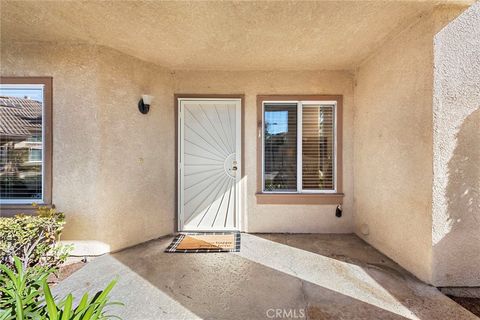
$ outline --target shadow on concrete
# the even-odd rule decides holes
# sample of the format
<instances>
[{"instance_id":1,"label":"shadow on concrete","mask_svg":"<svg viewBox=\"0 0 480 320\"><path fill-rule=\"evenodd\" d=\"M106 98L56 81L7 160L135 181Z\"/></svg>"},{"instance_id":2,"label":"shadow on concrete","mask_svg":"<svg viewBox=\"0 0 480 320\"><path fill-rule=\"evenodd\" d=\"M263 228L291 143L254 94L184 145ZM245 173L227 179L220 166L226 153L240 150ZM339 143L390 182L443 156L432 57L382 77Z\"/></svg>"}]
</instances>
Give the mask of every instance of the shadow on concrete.
<instances>
[{"instance_id":1,"label":"shadow on concrete","mask_svg":"<svg viewBox=\"0 0 480 320\"><path fill-rule=\"evenodd\" d=\"M152 242L147 247L139 246L114 254L114 258L197 316L204 319L266 319L270 318L309 319L406 319L395 313L357 299L351 296L343 294L303 279L301 273L297 276L283 272L285 266L279 266L279 270L236 254L213 253L201 254L167 254L162 252L168 243ZM277 309L287 313L280 316L272 316ZM135 308L126 302L126 308ZM157 315L151 319L158 319L162 317ZM309 261L298 261L299 265ZM157 300L149 303L163 303ZM269 241L274 246L279 245ZM153 249L158 254L152 254ZM172 315L166 314L166 318ZM286 250L297 250L292 248Z\"/></svg>"},{"instance_id":2,"label":"shadow on concrete","mask_svg":"<svg viewBox=\"0 0 480 320\"><path fill-rule=\"evenodd\" d=\"M474 316L442 294L437 289L422 282L413 275L355 235L351 234L344 234L330 235L326 234L316 235L321 240L309 243L302 240L313 236L296 234L286 236L286 241L279 241L285 244L300 249L323 255L333 259L360 267L377 283L384 289L401 305L419 319L476 319ZM262 236L275 242L275 235L262 235ZM351 279L352 283L359 286L358 279ZM337 240L343 238L342 242Z\"/></svg>"},{"instance_id":3,"label":"shadow on concrete","mask_svg":"<svg viewBox=\"0 0 480 320\"><path fill-rule=\"evenodd\" d=\"M476 319L473 315L432 287L422 283L355 235L262 235L242 234L242 251L238 253L217 253L195 254L163 253L171 239L161 239L137 246L102 258L92 263L91 272L83 268L90 278L101 273L105 279L95 284L100 285L115 274L119 275L121 280L114 297L125 302L125 310L120 316L130 319L189 319L194 318L217 319L269 319L268 311L280 309L288 314L282 318L312 319ZM79 284L71 279L77 289Z\"/></svg>"},{"instance_id":4,"label":"shadow on concrete","mask_svg":"<svg viewBox=\"0 0 480 320\"><path fill-rule=\"evenodd\" d=\"M457 144L454 150L453 155L448 164L448 182L446 190L448 221L444 222L450 226L450 231L434 247L434 257L436 261L435 278L444 279L449 283L461 283L470 275L471 283L478 279L480 272L478 268L480 264L480 108L468 116L464 121L456 137ZM462 275L457 279L455 274Z\"/></svg>"},{"instance_id":5,"label":"shadow on concrete","mask_svg":"<svg viewBox=\"0 0 480 320\"><path fill-rule=\"evenodd\" d=\"M119 282L111 294L113 300L125 302L125 306L112 312L124 319L250 319L398 319L476 319L473 315L442 294L438 290L419 281L355 235L281 234L258 235L242 234L242 247L239 253L198 253L188 254L163 252L173 238L159 239L130 248L117 253L97 258L54 288L54 294L64 296L71 291L77 297L86 291L93 292L103 289L112 278L119 277Z\"/></svg>"}]
</instances>

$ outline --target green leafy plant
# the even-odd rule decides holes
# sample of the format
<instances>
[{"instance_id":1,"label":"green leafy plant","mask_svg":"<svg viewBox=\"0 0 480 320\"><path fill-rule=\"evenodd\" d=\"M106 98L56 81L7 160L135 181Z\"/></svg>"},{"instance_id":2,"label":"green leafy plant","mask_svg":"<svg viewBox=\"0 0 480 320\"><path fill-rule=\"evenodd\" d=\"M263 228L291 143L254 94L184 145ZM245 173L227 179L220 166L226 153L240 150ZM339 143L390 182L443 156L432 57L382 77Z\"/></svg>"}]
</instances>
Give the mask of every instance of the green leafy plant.
<instances>
[{"instance_id":1,"label":"green leafy plant","mask_svg":"<svg viewBox=\"0 0 480 320\"><path fill-rule=\"evenodd\" d=\"M41 267L31 267L25 270L19 258L14 257L14 268L10 269L6 265L0 264L0 320L13 319L37 319L36 315L40 315L42 308L40 301L41 289L43 283L49 275L49 271Z\"/></svg>"},{"instance_id":2,"label":"green leafy plant","mask_svg":"<svg viewBox=\"0 0 480 320\"><path fill-rule=\"evenodd\" d=\"M85 293L77 307L73 308L73 297L70 293L65 299L57 303L51 293L47 282L43 281L43 290L45 294L46 308L46 314L48 315L48 319L53 320L76 320L105 319L113 317L115 316L109 315L104 311L106 306L120 304L117 302L109 302L109 298L108 295L116 283L116 280L112 280L103 291L99 291L90 300L87 293Z\"/></svg>"},{"instance_id":3,"label":"green leafy plant","mask_svg":"<svg viewBox=\"0 0 480 320\"><path fill-rule=\"evenodd\" d=\"M23 320L38 319L61 320L100 320L115 317L106 313L105 307L121 303L109 302L109 294L115 285L117 280L111 281L104 290L97 292L91 299L86 292L76 307L72 304L74 299L72 294L68 294L67 297L59 301L53 297L47 279L52 270L37 266L33 267L24 268L20 259L14 256L14 268L11 269L5 265L0 265L0 282L2 285L0 288L0 320Z\"/></svg>"},{"instance_id":4,"label":"green leafy plant","mask_svg":"<svg viewBox=\"0 0 480 320\"><path fill-rule=\"evenodd\" d=\"M40 266L48 269L59 267L66 259L72 247L59 245L60 238L65 222L65 218L64 214L46 206L40 206L34 205L37 211L34 216L20 214L13 217L4 217L0 218L0 263L12 268L14 265L13 257L15 256L19 258L24 268L35 266Z\"/></svg>"}]
</instances>

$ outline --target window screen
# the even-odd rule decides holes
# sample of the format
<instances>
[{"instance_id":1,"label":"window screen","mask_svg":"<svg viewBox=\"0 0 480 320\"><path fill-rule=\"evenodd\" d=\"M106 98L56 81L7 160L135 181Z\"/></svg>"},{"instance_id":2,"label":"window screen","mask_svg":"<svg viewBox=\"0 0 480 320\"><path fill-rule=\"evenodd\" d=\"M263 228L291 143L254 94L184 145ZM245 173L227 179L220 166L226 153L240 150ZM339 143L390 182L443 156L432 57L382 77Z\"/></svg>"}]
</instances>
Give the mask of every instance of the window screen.
<instances>
[{"instance_id":1,"label":"window screen","mask_svg":"<svg viewBox=\"0 0 480 320\"><path fill-rule=\"evenodd\" d=\"M266 104L264 108L264 185L265 191L295 191L297 188L297 104Z\"/></svg>"},{"instance_id":2,"label":"window screen","mask_svg":"<svg viewBox=\"0 0 480 320\"><path fill-rule=\"evenodd\" d=\"M0 202L5 203L23 203L40 202L43 198L43 152L44 147L43 140L43 107L44 103L43 86L39 84L27 85L9 85L1 84L0 90Z\"/></svg>"}]
</instances>

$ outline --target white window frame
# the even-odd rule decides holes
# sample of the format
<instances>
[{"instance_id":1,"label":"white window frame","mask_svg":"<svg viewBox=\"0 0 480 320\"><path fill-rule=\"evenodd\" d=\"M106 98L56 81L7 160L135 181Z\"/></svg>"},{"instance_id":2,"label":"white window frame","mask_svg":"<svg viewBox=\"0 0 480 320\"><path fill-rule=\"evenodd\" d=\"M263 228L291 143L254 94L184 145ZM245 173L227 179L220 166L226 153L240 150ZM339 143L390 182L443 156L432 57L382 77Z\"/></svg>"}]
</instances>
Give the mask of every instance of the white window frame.
<instances>
[{"instance_id":1,"label":"white window frame","mask_svg":"<svg viewBox=\"0 0 480 320\"><path fill-rule=\"evenodd\" d=\"M35 203L40 204L45 204L45 189L46 187L45 182L46 168L45 159L46 145L45 147L46 139L46 123L45 119L46 115L45 106L45 84L0 84L0 89L13 89L17 90L25 88L28 89L41 89L42 97L42 154L42 195L40 199L0 199L0 204L31 204Z\"/></svg>"},{"instance_id":2,"label":"white window frame","mask_svg":"<svg viewBox=\"0 0 480 320\"><path fill-rule=\"evenodd\" d=\"M338 116L338 104L336 100L304 100L294 101L290 100L286 101L282 100L267 100L262 102L262 121L261 136L262 154L261 169L262 193L269 194L334 194L338 192L338 182L337 184L338 174L337 162L338 156ZM280 191L282 190L269 191L265 190L265 125L265 104L273 105L296 104L297 106L297 186L297 191ZM334 157L333 161L334 173L334 190L324 190L320 189L316 190L303 190L302 157L303 150L302 141L303 121L302 117L303 113L303 106L307 106L310 105L333 106L334 110L333 114L334 118L333 124L334 128Z\"/></svg>"}]
</instances>

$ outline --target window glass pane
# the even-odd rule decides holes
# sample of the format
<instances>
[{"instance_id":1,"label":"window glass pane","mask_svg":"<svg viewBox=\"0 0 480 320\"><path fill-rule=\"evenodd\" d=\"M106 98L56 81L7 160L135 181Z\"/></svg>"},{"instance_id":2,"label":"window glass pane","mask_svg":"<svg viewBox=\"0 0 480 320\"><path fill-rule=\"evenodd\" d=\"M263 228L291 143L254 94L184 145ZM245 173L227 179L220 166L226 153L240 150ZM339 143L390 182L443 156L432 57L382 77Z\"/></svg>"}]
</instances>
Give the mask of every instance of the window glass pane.
<instances>
[{"instance_id":1,"label":"window glass pane","mask_svg":"<svg viewBox=\"0 0 480 320\"><path fill-rule=\"evenodd\" d=\"M264 183L265 191L297 191L297 104L265 104L264 109Z\"/></svg>"},{"instance_id":2,"label":"window glass pane","mask_svg":"<svg viewBox=\"0 0 480 320\"><path fill-rule=\"evenodd\" d=\"M39 149L30 149L29 154L29 161L32 162L41 162L42 160L42 152L41 148Z\"/></svg>"},{"instance_id":3,"label":"window glass pane","mask_svg":"<svg viewBox=\"0 0 480 320\"><path fill-rule=\"evenodd\" d=\"M43 85L11 85L1 84L0 89L0 201L5 202L12 202L19 201L23 203L42 201L42 152L43 148L42 127Z\"/></svg>"},{"instance_id":4,"label":"window glass pane","mask_svg":"<svg viewBox=\"0 0 480 320\"><path fill-rule=\"evenodd\" d=\"M333 105L303 105L302 116L302 188L305 190L335 190L334 163L334 112L335 110Z\"/></svg>"}]
</instances>

